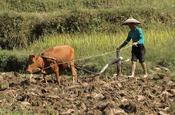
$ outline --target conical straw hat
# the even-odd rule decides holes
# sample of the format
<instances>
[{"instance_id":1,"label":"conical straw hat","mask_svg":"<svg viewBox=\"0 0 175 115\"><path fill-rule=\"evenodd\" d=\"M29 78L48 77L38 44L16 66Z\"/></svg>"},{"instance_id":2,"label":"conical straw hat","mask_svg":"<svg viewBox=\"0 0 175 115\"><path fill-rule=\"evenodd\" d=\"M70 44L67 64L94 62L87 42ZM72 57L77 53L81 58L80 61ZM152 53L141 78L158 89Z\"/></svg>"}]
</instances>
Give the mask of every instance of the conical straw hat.
<instances>
[{"instance_id":1,"label":"conical straw hat","mask_svg":"<svg viewBox=\"0 0 175 115\"><path fill-rule=\"evenodd\" d=\"M140 24L140 21L137 20L133 18L131 18L127 19L126 21L124 21L122 25L126 25L130 23L136 24Z\"/></svg>"}]
</instances>

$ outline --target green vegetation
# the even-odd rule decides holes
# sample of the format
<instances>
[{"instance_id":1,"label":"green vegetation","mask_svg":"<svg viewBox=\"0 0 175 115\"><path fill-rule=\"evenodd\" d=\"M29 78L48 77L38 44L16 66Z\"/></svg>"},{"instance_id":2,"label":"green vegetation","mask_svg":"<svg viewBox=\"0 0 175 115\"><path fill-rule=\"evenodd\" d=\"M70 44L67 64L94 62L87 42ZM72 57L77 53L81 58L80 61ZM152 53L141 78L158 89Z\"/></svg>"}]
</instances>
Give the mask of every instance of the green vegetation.
<instances>
[{"instance_id":1,"label":"green vegetation","mask_svg":"<svg viewBox=\"0 0 175 115\"><path fill-rule=\"evenodd\" d=\"M105 57L97 57L93 63L94 65L96 62L96 65L101 64L101 67L102 66L112 59L115 58L115 50L118 45L127 37L127 33L125 32L121 32L116 34L96 33L76 35L65 34L61 35L45 37L42 41L38 41L29 47L30 51L32 51L35 53L40 52L44 49L52 46L64 44L68 44L74 47L76 51L77 59L81 59L86 57L105 53L106 52L112 52L108 55L103 56ZM164 61L164 65L162 66L170 66L175 61L173 53L174 51L173 49L175 48L174 43L175 45L174 38L175 34L174 30L169 30L168 28L166 28L156 30L158 29L145 30L145 43L147 50L147 58L146 56L147 61L155 63L160 61ZM121 50L121 55L125 58L130 58L130 48L126 49Z\"/></svg>"},{"instance_id":2,"label":"green vegetation","mask_svg":"<svg viewBox=\"0 0 175 115\"><path fill-rule=\"evenodd\" d=\"M174 27L175 16L174 15L175 5L174 7L175 1L173 0L162 1L160 0L142 0L142 2L139 0L130 1L126 0L64 0L19 0L2 0L0 6L0 45L2 49L25 48L30 44L46 35L61 33L73 33L100 32L115 33L121 31L121 22L127 18L132 16L140 20L145 23L143 27L148 28L148 24L152 24L156 23L162 25L166 24L168 26Z\"/></svg>"},{"instance_id":3,"label":"green vegetation","mask_svg":"<svg viewBox=\"0 0 175 115\"><path fill-rule=\"evenodd\" d=\"M76 54L76 63L81 64L85 63L87 65L93 66L95 65L98 70L103 66L110 61L115 58L115 50L118 45L126 38L127 34L126 32L119 32L121 33L113 34L100 33L82 34L66 34L47 36L45 37L41 40L35 42L26 49L20 50L15 50L11 51L7 51L1 52L0 56L1 57L1 62L5 62L5 63L1 63L1 68L6 67L7 60L8 59L9 59L11 64L15 62L20 64L22 65L17 67L20 67L15 69L22 69L22 67L24 67L26 59L28 56L28 54L34 54L38 55L46 48L58 45L68 44L75 48ZM146 60L154 65L159 64L163 66L172 68L175 64L174 53L175 44L173 36L175 36L175 31L167 29L162 29L156 30L158 29L145 30L145 45L147 49L146 56ZM125 59L130 58L130 50L131 48L126 49L124 48L121 52L121 57L122 55ZM107 55L96 57L90 59L86 59L87 57L91 56L95 56L108 52L110 53ZM7 67L9 68L13 68L13 65L9 66ZM18 57L16 60L11 57ZM6 60L2 60L2 59L6 59ZM3 57L6 56L8 57ZM81 61L78 60L80 59Z\"/></svg>"},{"instance_id":4,"label":"green vegetation","mask_svg":"<svg viewBox=\"0 0 175 115\"><path fill-rule=\"evenodd\" d=\"M8 11L27 12L50 12L64 10L84 9L90 10L106 9L110 10L111 9L119 9L124 11L125 8L125 10L132 9L141 9L152 8L163 11L173 11L175 2L174 0L168 0L164 1L160 0L141 0L143 1L138 0L134 0L130 1L126 0L26 0L1 0L0 8L4 11Z\"/></svg>"},{"instance_id":5,"label":"green vegetation","mask_svg":"<svg viewBox=\"0 0 175 115\"><path fill-rule=\"evenodd\" d=\"M28 54L38 54L46 48L56 45L63 44L69 44L76 48L76 59L80 59L89 56L97 55L106 52L114 51L112 53L104 56L82 61L78 61L77 63L90 63L90 65L94 65L98 68L101 68L107 62L115 57L115 49L123 39L126 39L128 28L121 26L122 21L132 16L145 23L141 25L145 33L147 52L147 62L162 64L171 68L174 63L173 51L175 44L173 40L174 36L175 16L174 9L175 11L175 0L169 0L164 1L160 0L134 0L130 1L126 0L0 0L0 47L5 50L0 52L0 71L21 71L24 67ZM130 50L122 50L122 55L127 59L130 55ZM19 68L15 68L17 63Z\"/></svg>"},{"instance_id":6,"label":"green vegetation","mask_svg":"<svg viewBox=\"0 0 175 115\"><path fill-rule=\"evenodd\" d=\"M27 56L28 55L26 51L22 51L14 50L12 51L4 50L0 52L0 71L16 71L23 72L24 68L26 64L26 60Z\"/></svg>"}]
</instances>

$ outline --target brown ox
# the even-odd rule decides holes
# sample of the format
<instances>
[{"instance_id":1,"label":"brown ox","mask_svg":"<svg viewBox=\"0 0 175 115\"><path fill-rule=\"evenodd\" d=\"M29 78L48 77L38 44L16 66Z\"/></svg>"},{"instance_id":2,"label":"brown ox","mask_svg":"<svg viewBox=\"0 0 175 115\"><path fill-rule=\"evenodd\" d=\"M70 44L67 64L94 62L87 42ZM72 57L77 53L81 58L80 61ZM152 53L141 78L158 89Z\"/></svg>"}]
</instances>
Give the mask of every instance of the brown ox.
<instances>
[{"instance_id":1,"label":"brown ox","mask_svg":"<svg viewBox=\"0 0 175 115\"><path fill-rule=\"evenodd\" d=\"M31 74L36 72L37 71L41 72L45 82L47 82L45 78L46 72L47 69L51 69L52 72L55 73L57 82L60 83L61 77L60 75L59 77L59 73L60 67L61 67L65 68L70 67L72 73L73 81L77 81L77 73L74 64L74 49L71 47L67 45L63 45L61 46L57 46L47 49L42 53L41 52L41 56L30 55L28 61L26 69L27 72L31 73Z\"/></svg>"}]
</instances>

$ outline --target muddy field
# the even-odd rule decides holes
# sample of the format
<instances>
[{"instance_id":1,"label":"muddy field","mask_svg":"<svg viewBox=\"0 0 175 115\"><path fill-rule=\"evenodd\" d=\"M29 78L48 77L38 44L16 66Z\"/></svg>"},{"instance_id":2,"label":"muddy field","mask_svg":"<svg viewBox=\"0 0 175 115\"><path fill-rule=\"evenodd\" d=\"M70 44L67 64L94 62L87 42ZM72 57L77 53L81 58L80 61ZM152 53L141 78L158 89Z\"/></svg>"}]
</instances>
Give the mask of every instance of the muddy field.
<instances>
[{"instance_id":1,"label":"muddy field","mask_svg":"<svg viewBox=\"0 0 175 115\"><path fill-rule=\"evenodd\" d=\"M1 73L0 78L0 102L1 114L5 114L9 112L13 113L13 112L33 114L59 114L64 115L75 114L84 115L82 114L93 115L99 115L103 114L110 115L116 115L137 114L141 115L156 114L164 115L169 114L175 114L175 83L171 78L170 80L169 72L160 68L155 68L154 73L152 73L147 81L138 76L138 80L133 79L129 79L124 76L117 79L113 77L109 76L83 76L79 77L79 82L74 85L69 77L63 77L63 82L60 86L55 83L53 83L50 76L47 76L48 84L43 83L40 77L35 77L29 83L29 79L24 75L16 73Z\"/></svg>"}]
</instances>

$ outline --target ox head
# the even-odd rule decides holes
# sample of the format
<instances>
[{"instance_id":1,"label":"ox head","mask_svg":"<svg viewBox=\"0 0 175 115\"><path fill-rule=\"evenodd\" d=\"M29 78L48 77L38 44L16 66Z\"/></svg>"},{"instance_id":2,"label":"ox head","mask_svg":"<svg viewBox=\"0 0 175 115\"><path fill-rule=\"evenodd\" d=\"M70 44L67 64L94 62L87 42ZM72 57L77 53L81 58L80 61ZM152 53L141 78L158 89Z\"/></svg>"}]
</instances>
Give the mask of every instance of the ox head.
<instances>
[{"instance_id":1,"label":"ox head","mask_svg":"<svg viewBox=\"0 0 175 115\"><path fill-rule=\"evenodd\" d=\"M33 73L41 70L42 67L43 69L44 63L43 59L39 56L31 55L30 55L29 56L25 70L25 71L29 73Z\"/></svg>"}]
</instances>

